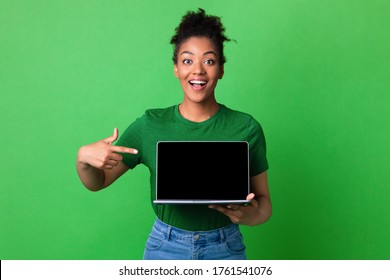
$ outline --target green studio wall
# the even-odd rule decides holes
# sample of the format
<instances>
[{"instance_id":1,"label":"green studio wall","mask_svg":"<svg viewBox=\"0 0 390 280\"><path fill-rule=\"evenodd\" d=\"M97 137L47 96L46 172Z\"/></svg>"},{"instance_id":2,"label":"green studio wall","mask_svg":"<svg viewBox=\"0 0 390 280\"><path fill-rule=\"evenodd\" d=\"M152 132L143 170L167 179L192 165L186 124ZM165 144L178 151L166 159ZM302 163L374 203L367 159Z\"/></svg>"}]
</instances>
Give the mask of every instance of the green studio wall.
<instances>
[{"instance_id":1,"label":"green studio wall","mask_svg":"<svg viewBox=\"0 0 390 280\"><path fill-rule=\"evenodd\" d=\"M208 13L221 15L229 36L237 41L226 44L225 75L217 87L217 99L230 107L250 113L262 123L266 136L270 167L269 180L274 210L271 220L259 227L242 227L250 259L390 259L390 150L389 146L390 114L389 80L390 74L389 1L338 0L176 1L22 1L1 1L0 18L0 142L1 151L0 172L0 259L141 259L145 241L155 218L149 201L149 172L143 165L128 173L109 188L97 193L88 192L79 182L75 169L76 154L79 147L111 135L114 127L122 131L148 108L169 106L181 102L182 93L179 84L173 75L172 52L169 40L182 15L187 11L203 7Z\"/></svg>"}]
</instances>

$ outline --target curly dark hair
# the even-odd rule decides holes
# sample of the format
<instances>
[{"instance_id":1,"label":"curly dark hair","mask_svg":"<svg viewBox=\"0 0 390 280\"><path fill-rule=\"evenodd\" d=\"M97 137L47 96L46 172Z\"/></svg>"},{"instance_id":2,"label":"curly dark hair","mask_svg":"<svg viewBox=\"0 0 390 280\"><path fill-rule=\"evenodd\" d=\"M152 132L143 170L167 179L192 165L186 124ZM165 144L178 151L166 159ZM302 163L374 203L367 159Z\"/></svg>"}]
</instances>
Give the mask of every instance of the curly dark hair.
<instances>
[{"instance_id":1,"label":"curly dark hair","mask_svg":"<svg viewBox=\"0 0 390 280\"><path fill-rule=\"evenodd\" d=\"M170 42L174 47L173 62L177 65L177 57L178 51L182 43L188 39L192 37L206 37L210 39L215 45L219 53L219 64L222 65L226 62L223 49L225 41L230 41L230 39L224 35L225 29L221 21L220 17L210 15L206 15L205 10L199 8L197 12L189 11L183 16L181 21L179 25L175 30L176 31L174 37L173 35Z\"/></svg>"}]
</instances>

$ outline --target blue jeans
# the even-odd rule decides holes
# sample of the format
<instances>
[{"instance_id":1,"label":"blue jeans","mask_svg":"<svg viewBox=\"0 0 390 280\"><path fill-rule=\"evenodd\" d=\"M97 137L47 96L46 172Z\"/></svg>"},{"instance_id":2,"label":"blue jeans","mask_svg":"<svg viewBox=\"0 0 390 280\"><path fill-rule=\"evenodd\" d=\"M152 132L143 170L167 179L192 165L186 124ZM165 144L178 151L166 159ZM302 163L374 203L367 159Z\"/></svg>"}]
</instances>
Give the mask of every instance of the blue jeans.
<instances>
[{"instance_id":1,"label":"blue jeans","mask_svg":"<svg viewBox=\"0 0 390 280\"><path fill-rule=\"evenodd\" d=\"M144 256L144 260L246 260L245 246L243 242L243 237L237 224L231 224L225 227L219 229L208 231L188 231L176 228L164 223L157 218L147 241Z\"/></svg>"}]
</instances>

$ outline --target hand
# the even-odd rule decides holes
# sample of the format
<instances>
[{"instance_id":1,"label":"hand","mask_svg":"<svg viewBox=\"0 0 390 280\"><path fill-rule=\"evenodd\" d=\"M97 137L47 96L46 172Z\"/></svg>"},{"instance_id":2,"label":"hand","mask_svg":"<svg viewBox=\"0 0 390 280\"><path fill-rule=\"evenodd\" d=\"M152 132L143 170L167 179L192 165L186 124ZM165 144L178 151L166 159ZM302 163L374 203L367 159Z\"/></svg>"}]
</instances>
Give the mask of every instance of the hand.
<instances>
[{"instance_id":1,"label":"hand","mask_svg":"<svg viewBox=\"0 0 390 280\"><path fill-rule=\"evenodd\" d=\"M79 151L78 157L78 161L83 164L92 166L99 169L112 169L119 164L117 163L123 160L123 156L117 153L125 153L136 154L139 152L135 149L129 148L121 146L115 146L111 144L118 139L118 129L115 127L113 135L100 141L81 147Z\"/></svg>"},{"instance_id":2,"label":"hand","mask_svg":"<svg viewBox=\"0 0 390 280\"><path fill-rule=\"evenodd\" d=\"M258 224L258 222L260 215L259 202L255 199L255 194L251 192L246 199L251 201L246 205L231 204L226 206L218 205L209 205L209 208L214 209L220 212L229 217L232 222L236 224L250 225L254 225Z\"/></svg>"}]
</instances>

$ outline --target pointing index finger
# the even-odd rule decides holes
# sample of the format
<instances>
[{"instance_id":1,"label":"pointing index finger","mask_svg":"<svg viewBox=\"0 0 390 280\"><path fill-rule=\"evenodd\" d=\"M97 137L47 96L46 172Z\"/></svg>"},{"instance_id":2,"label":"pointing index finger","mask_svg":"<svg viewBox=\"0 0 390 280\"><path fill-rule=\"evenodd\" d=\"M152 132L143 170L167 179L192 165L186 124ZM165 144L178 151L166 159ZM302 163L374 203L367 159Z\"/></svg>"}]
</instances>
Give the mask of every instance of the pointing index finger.
<instances>
[{"instance_id":1,"label":"pointing index finger","mask_svg":"<svg viewBox=\"0 0 390 280\"><path fill-rule=\"evenodd\" d=\"M112 149L113 152L125 153L134 154L138 154L138 150L134 149L135 148L130 148L122 146L113 146Z\"/></svg>"}]
</instances>

